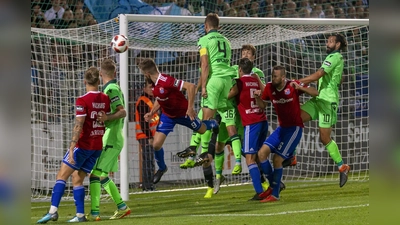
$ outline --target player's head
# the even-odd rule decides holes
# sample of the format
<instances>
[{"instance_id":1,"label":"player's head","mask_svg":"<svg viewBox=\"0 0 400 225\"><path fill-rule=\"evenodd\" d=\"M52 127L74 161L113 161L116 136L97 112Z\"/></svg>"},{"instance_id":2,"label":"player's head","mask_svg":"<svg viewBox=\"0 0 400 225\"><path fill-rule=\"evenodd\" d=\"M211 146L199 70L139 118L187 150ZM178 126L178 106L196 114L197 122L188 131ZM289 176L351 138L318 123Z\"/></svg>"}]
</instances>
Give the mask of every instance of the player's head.
<instances>
[{"instance_id":1,"label":"player's head","mask_svg":"<svg viewBox=\"0 0 400 225\"><path fill-rule=\"evenodd\" d=\"M206 17L205 22L205 31L206 35L210 30L216 29L219 29L219 18L218 14L213 13L209 13Z\"/></svg>"},{"instance_id":2,"label":"player's head","mask_svg":"<svg viewBox=\"0 0 400 225\"><path fill-rule=\"evenodd\" d=\"M89 69L85 71L85 78L84 83L87 85L94 86L98 86L100 83L99 74L99 70L95 67L90 67Z\"/></svg>"},{"instance_id":3,"label":"player's head","mask_svg":"<svg viewBox=\"0 0 400 225\"><path fill-rule=\"evenodd\" d=\"M158 75L159 72L156 64L153 59L149 58L147 58L145 59L139 63L139 68L142 72L146 78L150 78L151 75Z\"/></svg>"},{"instance_id":4,"label":"player's head","mask_svg":"<svg viewBox=\"0 0 400 225\"><path fill-rule=\"evenodd\" d=\"M115 62L111 59L106 59L102 61L100 69L100 75L101 77L105 76L110 78L114 78L116 73L116 66Z\"/></svg>"},{"instance_id":5,"label":"player's head","mask_svg":"<svg viewBox=\"0 0 400 225\"><path fill-rule=\"evenodd\" d=\"M239 74L240 76L244 75L251 74L253 67L253 63L250 59L246 58L241 58L239 61Z\"/></svg>"},{"instance_id":6,"label":"player's head","mask_svg":"<svg viewBox=\"0 0 400 225\"><path fill-rule=\"evenodd\" d=\"M145 81L143 89L144 93L145 93L150 96L153 96L153 90L152 92L153 87L153 83L150 79L146 78Z\"/></svg>"},{"instance_id":7,"label":"player's head","mask_svg":"<svg viewBox=\"0 0 400 225\"><path fill-rule=\"evenodd\" d=\"M241 58L249 58L253 63L255 59L256 49L253 45L247 44L248 45L243 45L241 49Z\"/></svg>"},{"instance_id":8,"label":"player's head","mask_svg":"<svg viewBox=\"0 0 400 225\"><path fill-rule=\"evenodd\" d=\"M334 51L337 50L345 51L347 48L347 41L344 35L338 33L330 36L329 37L326 46L327 47L326 52L329 54Z\"/></svg>"},{"instance_id":9,"label":"player's head","mask_svg":"<svg viewBox=\"0 0 400 225\"><path fill-rule=\"evenodd\" d=\"M280 87L283 83L285 81L286 75L286 71L285 67L278 65L277 65L273 67L272 76L272 80L271 82L274 87Z\"/></svg>"}]
</instances>

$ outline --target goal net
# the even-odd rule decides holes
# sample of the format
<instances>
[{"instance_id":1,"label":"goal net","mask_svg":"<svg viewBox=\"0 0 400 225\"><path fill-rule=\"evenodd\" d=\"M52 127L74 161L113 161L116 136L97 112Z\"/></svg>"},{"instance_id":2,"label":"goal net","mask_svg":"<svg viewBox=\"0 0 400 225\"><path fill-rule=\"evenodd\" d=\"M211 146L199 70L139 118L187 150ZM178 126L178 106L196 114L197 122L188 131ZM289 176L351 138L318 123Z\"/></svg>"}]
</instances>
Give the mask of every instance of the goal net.
<instances>
[{"instance_id":1,"label":"goal net","mask_svg":"<svg viewBox=\"0 0 400 225\"><path fill-rule=\"evenodd\" d=\"M196 83L200 74L197 41L204 33L204 17L189 17L130 15L123 15L123 21L111 20L93 26L71 29L43 29L31 28L31 134L32 177L31 179L32 199L44 199L50 196L62 159L69 146L74 119L74 102L77 97L85 93L83 78L84 71L91 66L99 67L102 60L106 58L113 58L118 64L118 77L127 99L128 118L126 144L127 156L121 156L120 161L126 163L127 176L121 177L119 172L110 175L118 185L123 181L129 184L129 193L141 192L142 173L141 150L135 137L134 108L136 100L142 92L144 79L137 66L142 58L151 57L156 61L161 71L183 80ZM326 55L325 47L327 36L332 33L341 33L346 36L349 45L348 51L343 53L345 64L342 84L340 88L340 103L337 123L333 130L333 139L337 142L344 161L352 166L349 180L360 180L369 179L369 78L368 58L369 44L369 31L368 20L311 20L264 18L222 18L220 32L230 40L232 47L232 65L236 64L241 56L240 47L245 44L253 44L257 50L255 65L262 70L269 82L272 66L279 64L287 67L289 79L297 79L310 75L318 69ZM284 169L284 181L308 180L317 181L332 181L338 179L337 168L319 140L318 124L314 121L306 123L302 139L297 149L297 166ZM169 169L157 186L157 190L186 189L205 186L202 167L184 170L178 166L185 161L175 156L176 152L188 147L192 131L182 126L176 126L174 132L170 133L164 145L166 163ZM223 175L226 175L228 184L242 184L250 181L247 167L242 159L243 173L234 177L230 175L235 162L232 150L226 145ZM113 36L120 33L127 34L131 44L127 53L117 54L110 49L110 41ZM277 118L271 105L266 109L271 133L277 126ZM72 196L72 185L69 179L65 196ZM199 95L195 108L199 110ZM306 101L309 97L303 96L302 101ZM84 185L88 185L87 178Z\"/></svg>"}]
</instances>

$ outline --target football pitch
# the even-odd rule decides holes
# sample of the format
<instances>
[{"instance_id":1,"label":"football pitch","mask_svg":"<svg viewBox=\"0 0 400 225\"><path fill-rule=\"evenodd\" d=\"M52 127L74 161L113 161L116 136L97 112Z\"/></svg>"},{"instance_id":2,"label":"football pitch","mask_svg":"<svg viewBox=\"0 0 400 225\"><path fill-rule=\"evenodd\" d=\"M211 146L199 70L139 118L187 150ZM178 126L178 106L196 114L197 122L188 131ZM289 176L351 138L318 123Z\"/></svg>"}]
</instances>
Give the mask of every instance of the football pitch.
<instances>
[{"instance_id":1,"label":"football pitch","mask_svg":"<svg viewBox=\"0 0 400 225\"><path fill-rule=\"evenodd\" d=\"M101 202L100 208L102 221L94 221L88 223L120 225L126 224L145 225L190 225L207 224L230 225L249 225L278 224L287 225L291 224L300 225L321 224L325 225L364 224L369 224L369 181L349 181L343 188L339 188L338 181L332 182L286 182L286 190L281 192L281 201L270 203L261 203L257 201L248 201L254 194L254 190L251 184L235 186L223 186L218 194L209 199L203 199L206 189L178 191L143 193L130 195L130 199L127 203L132 212L130 216L119 220L108 220L116 208L110 200ZM59 218L57 222L50 221L46 224L64 224L75 215L75 206L73 201L62 201L59 208ZM31 223L34 224L49 210L50 200L43 202L31 202ZM85 213L90 212L90 200L85 201Z\"/></svg>"}]
</instances>

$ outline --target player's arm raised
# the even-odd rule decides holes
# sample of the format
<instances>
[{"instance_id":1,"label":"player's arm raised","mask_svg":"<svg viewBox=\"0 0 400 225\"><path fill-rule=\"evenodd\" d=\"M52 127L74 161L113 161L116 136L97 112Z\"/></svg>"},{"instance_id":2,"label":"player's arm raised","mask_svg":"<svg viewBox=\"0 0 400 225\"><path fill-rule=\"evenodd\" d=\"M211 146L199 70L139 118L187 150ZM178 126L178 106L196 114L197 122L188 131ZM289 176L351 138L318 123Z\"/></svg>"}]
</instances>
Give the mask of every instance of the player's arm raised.
<instances>
[{"instance_id":1,"label":"player's arm raised","mask_svg":"<svg viewBox=\"0 0 400 225\"><path fill-rule=\"evenodd\" d=\"M308 85L309 84L315 81L318 81L321 77L325 75L325 72L323 68L318 69L315 73L314 73L306 77L299 79L300 82Z\"/></svg>"},{"instance_id":2,"label":"player's arm raised","mask_svg":"<svg viewBox=\"0 0 400 225\"><path fill-rule=\"evenodd\" d=\"M305 87L295 82L291 82L290 84L297 90L301 91L313 97L318 96L319 94L318 90L316 88L309 86L307 86Z\"/></svg>"},{"instance_id":3,"label":"player's arm raised","mask_svg":"<svg viewBox=\"0 0 400 225\"><path fill-rule=\"evenodd\" d=\"M194 105L196 89L195 85L193 83L187 82L182 81L183 83L182 89L184 89L187 91L188 99L188 104L187 115L191 118L189 119L194 120L196 115L194 111Z\"/></svg>"},{"instance_id":4,"label":"player's arm raised","mask_svg":"<svg viewBox=\"0 0 400 225\"><path fill-rule=\"evenodd\" d=\"M264 81L263 83L259 75L255 73L253 73L252 76L253 77L257 79L259 83L261 91L262 92L264 90L265 86Z\"/></svg>"}]
</instances>

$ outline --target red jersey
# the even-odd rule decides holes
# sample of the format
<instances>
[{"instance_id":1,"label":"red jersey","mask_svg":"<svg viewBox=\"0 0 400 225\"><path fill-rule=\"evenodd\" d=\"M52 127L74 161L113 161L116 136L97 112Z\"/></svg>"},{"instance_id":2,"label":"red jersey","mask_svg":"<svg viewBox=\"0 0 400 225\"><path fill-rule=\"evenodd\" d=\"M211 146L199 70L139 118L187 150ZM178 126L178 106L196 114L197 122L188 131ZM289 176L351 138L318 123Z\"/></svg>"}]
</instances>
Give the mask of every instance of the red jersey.
<instances>
[{"instance_id":1,"label":"red jersey","mask_svg":"<svg viewBox=\"0 0 400 225\"><path fill-rule=\"evenodd\" d=\"M236 97L237 106L240 114L243 126L245 126L267 120L264 110L259 107L256 102L254 95L254 90L260 90L260 86L258 80L250 75L243 75L241 78L237 79L237 85L239 93Z\"/></svg>"},{"instance_id":2,"label":"red jersey","mask_svg":"<svg viewBox=\"0 0 400 225\"><path fill-rule=\"evenodd\" d=\"M188 101L182 92L181 93L184 81L180 80L168 75L164 74L159 74L158 78L154 85L153 90L153 95L160 105L163 114L164 114L171 118L186 116L188 105Z\"/></svg>"},{"instance_id":3,"label":"red jersey","mask_svg":"<svg viewBox=\"0 0 400 225\"><path fill-rule=\"evenodd\" d=\"M303 93L303 92L296 89L290 85L291 82L295 82L301 84L299 81L295 80L294 81L286 80L285 85L282 90L278 90L273 86L271 82L267 83L267 84L262 94L261 98L265 101L269 100L273 103L276 113L278 116L279 126L284 127L297 126L304 127L301 117L300 103L299 99L299 95Z\"/></svg>"},{"instance_id":4,"label":"red jersey","mask_svg":"<svg viewBox=\"0 0 400 225\"><path fill-rule=\"evenodd\" d=\"M83 126L82 132L76 146L82 149L87 150L102 150L103 147L102 140L105 130L104 124L97 123L97 114L101 111L108 113L110 113L110 101L109 97L105 94L99 91L90 91L84 95L77 98L76 103L76 117L80 117L85 116L85 120Z\"/></svg>"}]
</instances>

